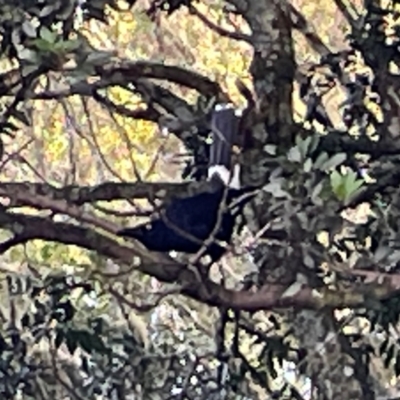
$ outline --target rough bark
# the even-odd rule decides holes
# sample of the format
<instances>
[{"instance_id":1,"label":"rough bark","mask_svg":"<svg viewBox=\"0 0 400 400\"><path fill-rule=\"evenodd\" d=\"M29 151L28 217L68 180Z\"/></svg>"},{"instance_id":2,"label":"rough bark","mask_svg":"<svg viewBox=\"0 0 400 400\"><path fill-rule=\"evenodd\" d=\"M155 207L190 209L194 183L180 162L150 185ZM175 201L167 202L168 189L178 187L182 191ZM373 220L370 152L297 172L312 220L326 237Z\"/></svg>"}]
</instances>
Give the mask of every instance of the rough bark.
<instances>
[{"instance_id":1,"label":"rough bark","mask_svg":"<svg viewBox=\"0 0 400 400\"><path fill-rule=\"evenodd\" d=\"M268 167L262 167L264 160L269 158L264 149L266 143L278 144L281 149L287 149L292 142L293 124L292 94L295 66L290 19L290 8L285 1L272 0L264 1L253 0L248 2L248 7L242 9L245 18L251 27L254 50L254 58L250 67L260 113L267 116L265 124L258 124L252 131L252 147L244 154L245 180L258 184L268 182ZM368 390L363 391L359 376L355 372L355 360L342 349L332 312L299 311L280 314L288 327L293 329L294 335L300 346L307 351L307 357L305 373L312 379L314 385L318 390L318 399L368 399ZM296 279L297 269L302 263L295 251L289 251L289 243L287 248L277 245L262 243L258 248L255 255L260 269L260 285L271 282L291 285ZM251 218L254 222L253 231L258 232L268 221L270 215L266 215L264 201L252 205ZM301 231L297 240L301 240Z\"/></svg>"}]
</instances>

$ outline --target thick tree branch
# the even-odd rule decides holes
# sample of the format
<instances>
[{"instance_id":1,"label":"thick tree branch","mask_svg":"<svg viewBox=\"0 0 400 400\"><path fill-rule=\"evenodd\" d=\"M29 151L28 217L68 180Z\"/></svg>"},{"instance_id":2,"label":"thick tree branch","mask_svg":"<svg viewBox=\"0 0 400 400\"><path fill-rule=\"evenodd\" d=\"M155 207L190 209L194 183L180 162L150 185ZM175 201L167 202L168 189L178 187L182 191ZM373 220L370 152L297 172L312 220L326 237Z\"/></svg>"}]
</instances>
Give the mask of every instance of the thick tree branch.
<instances>
[{"instance_id":1,"label":"thick tree branch","mask_svg":"<svg viewBox=\"0 0 400 400\"><path fill-rule=\"evenodd\" d=\"M196 72L177 66L167 65L146 61L134 61L125 59L121 59L105 65L100 63L95 68L96 72L102 80L89 84L85 81L82 81L58 91L50 91L35 95L30 97L37 99L49 99L60 98L76 94L91 96L94 90L104 88L118 84L122 86L127 86L128 82L136 84L140 79L149 78L163 80L171 82L196 90L203 95L207 97L214 97L219 101L229 102L229 96L224 93L219 84L204 76ZM6 95L13 94L7 91Z\"/></svg>"},{"instance_id":2,"label":"thick tree branch","mask_svg":"<svg viewBox=\"0 0 400 400\"><path fill-rule=\"evenodd\" d=\"M165 282L180 282L182 286L182 293L212 306L226 306L250 310L270 304L272 307L272 299L278 295L284 288L278 285L275 289L271 287L256 294L228 290L210 281L198 282L198 276L193 271L163 256L143 250L139 247L134 249L129 248L91 229L65 223L52 221L48 218L7 212L3 210L0 214L0 227L14 231L17 239L3 243L0 247L2 251L8 250L13 245L25 243L34 239L48 240L69 245L73 244L89 250L95 251L101 255L130 265L134 256L141 257L142 261L137 268L143 272ZM278 302L287 307L291 302L286 299ZM310 302L305 295L305 301Z\"/></svg>"},{"instance_id":3,"label":"thick tree branch","mask_svg":"<svg viewBox=\"0 0 400 400\"><path fill-rule=\"evenodd\" d=\"M126 80L135 81L140 78L148 78L166 80L195 90L207 97L214 97L219 101L229 102L229 97L224 93L219 85L208 78L200 74L190 70L176 66L170 66L152 62L142 61L134 62L130 60L120 60L115 62L111 62L107 65L99 65L95 67L96 72L102 79L112 79L118 76L123 76Z\"/></svg>"},{"instance_id":4,"label":"thick tree branch","mask_svg":"<svg viewBox=\"0 0 400 400\"><path fill-rule=\"evenodd\" d=\"M394 141L390 143L381 141L374 141L367 137L355 137L340 131L332 131L328 134L320 137L320 143L316 152L324 151L331 155L332 155L342 152L348 155L364 154L370 156L373 161L383 156L394 155L400 155L400 145Z\"/></svg>"},{"instance_id":5,"label":"thick tree branch","mask_svg":"<svg viewBox=\"0 0 400 400\"><path fill-rule=\"evenodd\" d=\"M292 307L317 309L327 306L334 308L364 306L367 297L386 298L390 293L400 289L400 276L386 275L384 284L374 286L370 285L368 289L354 287L342 292L335 290L328 290L316 295L311 288L304 288L292 296L281 297L286 288L282 285L266 285L256 291L236 291L227 289L209 280L199 282L197 274L193 270L175 262L167 257L142 250L139 246L133 249L120 244L113 240L91 229L65 223L55 222L47 218L8 212L2 210L0 214L0 227L14 231L17 239L11 245L26 243L34 239L39 239L71 245L76 245L86 249L95 251L101 255L123 263L131 264L134 257L141 257L142 261L137 267L142 272L165 282L180 282L182 286L181 293L211 306L224 307L254 312L260 310ZM7 250L11 247L10 241L0 246L1 252ZM364 276L366 271L361 271Z\"/></svg>"},{"instance_id":6,"label":"thick tree branch","mask_svg":"<svg viewBox=\"0 0 400 400\"><path fill-rule=\"evenodd\" d=\"M72 204L80 205L87 203L101 201L109 201L134 198L139 199L161 199L186 196L202 190L208 185L204 183L195 183L191 182L179 183L150 183L146 182L124 183L107 182L94 186L78 186L72 185L61 188L53 187L47 184L39 183L22 182L18 183L10 182L4 182L0 184L0 196L18 199L21 193L33 196L47 196L55 200L62 200Z\"/></svg>"}]
</instances>

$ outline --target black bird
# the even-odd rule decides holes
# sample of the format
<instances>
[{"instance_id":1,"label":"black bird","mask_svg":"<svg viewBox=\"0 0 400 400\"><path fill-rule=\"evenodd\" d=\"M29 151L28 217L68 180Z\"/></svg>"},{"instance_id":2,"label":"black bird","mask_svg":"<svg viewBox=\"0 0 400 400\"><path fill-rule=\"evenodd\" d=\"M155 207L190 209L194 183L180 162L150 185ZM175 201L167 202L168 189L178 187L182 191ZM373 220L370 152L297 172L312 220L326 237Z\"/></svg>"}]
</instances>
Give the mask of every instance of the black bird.
<instances>
[{"instance_id":1,"label":"black bird","mask_svg":"<svg viewBox=\"0 0 400 400\"><path fill-rule=\"evenodd\" d=\"M219 105L214 109L212 117L212 138L208 176L212 183L212 191L203 192L190 197L172 200L162 213L161 217L135 227L120 230L117 234L121 236L130 237L138 240L151 251L164 252L176 251L193 254L199 252L211 235L218 241L229 243L233 233L236 218L249 198L248 192L254 191L254 188L240 188L239 179L239 165L235 165L231 174L232 148L238 127L238 119L232 107ZM213 240L207 247L203 254L208 254L213 262L219 261L226 249Z\"/></svg>"}]
</instances>

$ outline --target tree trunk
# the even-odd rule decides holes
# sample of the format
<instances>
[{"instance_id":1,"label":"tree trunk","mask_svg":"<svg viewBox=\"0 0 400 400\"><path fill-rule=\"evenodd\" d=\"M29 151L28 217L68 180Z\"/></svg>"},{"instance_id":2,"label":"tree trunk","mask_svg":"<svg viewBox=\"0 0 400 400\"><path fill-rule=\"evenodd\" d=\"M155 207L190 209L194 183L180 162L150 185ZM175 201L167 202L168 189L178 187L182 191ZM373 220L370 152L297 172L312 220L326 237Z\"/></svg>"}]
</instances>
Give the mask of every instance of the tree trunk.
<instances>
[{"instance_id":1,"label":"tree trunk","mask_svg":"<svg viewBox=\"0 0 400 400\"><path fill-rule=\"evenodd\" d=\"M286 2L275 0L262 1L252 0L242 12L252 31L252 39L255 51L251 68L259 115L266 115L266 120L253 128L251 148L247 149L244 155L244 180L256 184L267 183L269 171L262 162L269 157L264 148L267 143L276 144L280 150L287 150L292 142L293 122L292 93L295 68L294 54L288 6ZM281 314L288 328L292 328L299 346L308 352L304 363L306 375L311 378L314 387L318 389L318 399L366 399L368 390L363 391L360 379L354 368L355 360L343 350L342 345L332 312L323 312L299 310L292 310ZM295 251L289 251L290 244L282 246L266 242L258 245L255 254L256 262L260 269L259 285L267 282L282 283L289 285L296 281L297 269L303 262ZM250 220L254 221L253 233L259 231L270 219L265 205L268 200L266 195L264 200L252 205Z\"/></svg>"}]
</instances>

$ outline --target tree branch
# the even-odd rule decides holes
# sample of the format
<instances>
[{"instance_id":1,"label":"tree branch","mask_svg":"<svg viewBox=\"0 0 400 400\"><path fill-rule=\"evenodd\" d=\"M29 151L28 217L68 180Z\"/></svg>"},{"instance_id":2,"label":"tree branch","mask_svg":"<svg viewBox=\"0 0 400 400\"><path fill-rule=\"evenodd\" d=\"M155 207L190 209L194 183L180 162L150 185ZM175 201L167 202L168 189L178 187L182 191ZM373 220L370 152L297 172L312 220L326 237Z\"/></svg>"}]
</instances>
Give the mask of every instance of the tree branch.
<instances>
[{"instance_id":1,"label":"tree branch","mask_svg":"<svg viewBox=\"0 0 400 400\"><path fill-rule=\"evenodd\" d=\"M119 60L115 62L111 62L107 65L98 64L95 68L96 73L103 79L111 80L118 76L123 76L125 80L135 81L140 78L148 78L166 80L195 90L207 97L215 97L218 101L229 102L229 96L225 94L217 83L200 74L190 70L176 66L170 66L152 62L142 61L134 62L130 60Z\"/></svg>"},{"instance_id":2,"label":"tree branch","mask_svg":"<svg viewBox=\"0 0 400 400\"><path fill-rule=\"evenodd\" d=\"M326 55L331 52L328 47L317 34L314 29L300 11L295 8L292 4L288 5L290 12L291 20L294 28L298 30L302 33L313 50L315 50L318 54L322 55Z\"/></svg>"},{"instance_id":3,"label":"tree branch","mask_svg":"<svg viewBox=\"0 0 400 400\"><path fill-rule=\"evenodd\" d=\"M4 182L0 184L0 196L7 197L11 199L18 199L23 192L28 196L47 196L55 200L62 200L72 204L80 205L93 202L102 201L109 201L134 198L139 199L166 199L174 197L182 197L196 193L205 189L209 185L205 183L186 182L182 183L151 183L145 182L125 183L107 182L94 186L80 186L72 185L61 188L57 188L47 184L42 183L20 182Z\"/></svg>"},{"instance_id":4,"label":"tree branch","mask_svg":"<svg viewBox=\"0 0 400 400\"><path fill-rule=\"evenodd\" d=\"M140 246L129 248L91 229L61 222L55 222L48 218L8 212L3 209L0 213L0 227L14 231L17 237L0 244L0 250L3 252L16 245L25 243L31 240L38 239L79 246L88 250L92 250L105 257L128 264L132 264L132 259L136 256L142 258L137 269L164 282L179 282L182 286L181 293L194 299L211 306L231 308L235 310L256 311L292 307L303 309L319 309L326 306L336 308L364 306L367 297L381 299L400 289L400 276L392 275L385 276L382 284L370 285L366 291L364 286L360 288L356 285L342 292L338 290L325 290L316 296L313 289L305 287L292 296L282 296L287 287L277 284L268 284L255 291L238 291L227 289L207 279L199 282L197 274L192 270L163 255L149 252Z\"/></svg>"},{"instance_id":5,"label":"tree branch","mask_svg":"<svg viewBox=\"0 0 400 400\"><path fill-rule=\"evenodd\" d=\"M214 31L221 36L229 38L235 40L244 41L250 43L250 36L243 33L237 32L229 31L223 28L217 24L211 21L203 14L199 10L192 5L189 9L190 13L196 16L210 29Z\"/></svg>"},{"instance_id":6,"label":"tree branch","mask_svg":"<svg viewBox=\"0 0 400 400\"><path fill-rule=\"evenodd\" d=\"M169 90L145 79L141 78L128 82L124 76L116 75L109 79L101 79L93 83L89 83L85 81L79 82L69 86L62 83L57 90L48 90L33 94L31 99L39 99L43 100L56 99L62 99L69 96L78 95L88 97L92 97L101 104L121 115L136 119L141 119L154 122L166 127L178 137L187 146L189 141L193 139L193 135L188 131L193 126L202 126L206 123L206 119L204 115L197 115L193 107L183 99L173 93ZM105 96L99 93L100 90L116 85L127 88L128 83L133 83L136 91L147 105L147 109L143 109L131 110L120 104L116 104ZM155 103L164 109L165 113L160 112L154 106Z\"/></svg>"}]
</instances>

